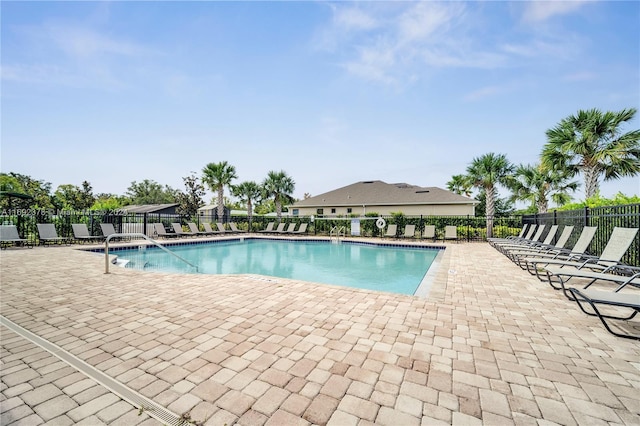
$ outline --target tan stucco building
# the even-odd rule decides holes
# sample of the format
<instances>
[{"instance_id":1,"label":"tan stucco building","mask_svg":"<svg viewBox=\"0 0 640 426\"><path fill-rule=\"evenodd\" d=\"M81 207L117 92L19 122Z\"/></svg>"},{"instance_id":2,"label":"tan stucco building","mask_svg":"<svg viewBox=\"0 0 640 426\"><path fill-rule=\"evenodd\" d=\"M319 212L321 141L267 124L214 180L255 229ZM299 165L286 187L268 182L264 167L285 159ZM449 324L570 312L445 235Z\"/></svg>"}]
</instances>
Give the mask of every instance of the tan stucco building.
<instances>
[{"instance_id":1,"label":"tan stucco building","mask_svg":"<svg viewBox=\"0 0 640 426\"><path fill-rule=\"evenodd\" d=\"M403 183L389 184L378 180L373 181L362 181L322 194L296 202L289 209L293 216L319 216L323 217L356 215L361 216L374 212L381 215L389 215L393 213L401 212L407 216L421 215L438 216L459 216L474 215L478 201L437 187L423 187Z\"/></svg>"}]
</instances>

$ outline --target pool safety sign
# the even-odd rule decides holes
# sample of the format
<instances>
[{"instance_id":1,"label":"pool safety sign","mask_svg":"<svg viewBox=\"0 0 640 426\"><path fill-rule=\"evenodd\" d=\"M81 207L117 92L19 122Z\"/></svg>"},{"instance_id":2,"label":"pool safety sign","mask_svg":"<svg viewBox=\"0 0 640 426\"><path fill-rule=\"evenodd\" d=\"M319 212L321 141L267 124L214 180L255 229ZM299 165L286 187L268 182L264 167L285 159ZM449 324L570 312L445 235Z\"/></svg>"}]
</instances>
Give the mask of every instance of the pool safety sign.
<instances>
[{"instance_id":1,"label":"pool safety sign","mask_svg":"<svg viewBox=\"0 0 640 426\"><path fill-rule=\"evenodd\" d=\"M360 236L360 220L358 219L352 219L351 222L351 235L354 236Z\"/></svg>"}]
</instances>

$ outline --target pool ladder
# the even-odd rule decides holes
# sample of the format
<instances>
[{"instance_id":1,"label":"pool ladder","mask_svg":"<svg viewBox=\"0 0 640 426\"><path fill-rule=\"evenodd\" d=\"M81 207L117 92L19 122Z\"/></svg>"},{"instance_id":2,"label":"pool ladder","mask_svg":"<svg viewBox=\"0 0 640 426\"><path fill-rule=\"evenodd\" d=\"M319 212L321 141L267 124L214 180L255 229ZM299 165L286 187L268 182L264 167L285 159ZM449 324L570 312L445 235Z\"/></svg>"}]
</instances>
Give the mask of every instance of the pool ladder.
<instances>
[{"instance_id":1,"label":"pool ladder","mask_svg":"<svg viewBox=\"0 0 640 426\"><path fill-rule=\"evenodd\" d=\"M112 238L129 237L138 237L143 238L156 246L167 253L175 257L189 265L194 268L198 273L198 267L168 249L158 242L144 234L140 233L117 233L108 235L105 241L105 274L109 274L109 267L110 263L109 258L109 242ZM142 246L138 246L139 251Z\"/></svg>"},{"instance_id":2,"label":"pool ladder","mask_svg":"<svg viewBox=\"0 0 640 426\"><path fill-rule=\"evenodd\" d=\"M330 240L331 242L336 244L340 243L340 236L345 237L346 235L346 228L343 226L335 226L331 229L330 234ZM335 235L335 239L334 241L334 237Z\"/></svg>"}]
</instances>

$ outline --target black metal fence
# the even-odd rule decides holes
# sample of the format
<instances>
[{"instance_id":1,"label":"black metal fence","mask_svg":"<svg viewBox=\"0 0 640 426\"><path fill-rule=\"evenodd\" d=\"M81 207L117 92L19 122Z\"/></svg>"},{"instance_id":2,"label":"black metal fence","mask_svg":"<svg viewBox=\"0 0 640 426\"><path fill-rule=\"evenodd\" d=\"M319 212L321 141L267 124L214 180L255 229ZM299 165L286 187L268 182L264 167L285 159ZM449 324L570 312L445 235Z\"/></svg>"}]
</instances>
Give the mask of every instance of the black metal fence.
<instances>
[{"instance_id":1,"label":"black metal fence","mask_svg":"<svg viewBox=\"0 0 640 426\"><path fill-rule=\"evenodd\" d=\"M583 227L588 226L596 226L597 230L587 252L592 255L599 256L608 242L614 227L640 228L640 204L633 204L629 205L613 206L590 208L586 207L580 210L564 211L555 211L551 213L528 215L522 217L523 224L570 225L575 226L571 237L566 246L571 248L578 238ZM639 232L621 261L629 265L640 266L640 232Z\"/></svg>"},{"instance_id":2,"label":"black metal fence","mask_svg":"<svg viewBox=\"0 0 640 426\"><path fill-rule=\"evenodd\" d=\"M30 209L26 210L4 211L0 215L0 223L17 225L21 237L38 243L37 223L54 223L59 236L73 237L71 224L80 223L86 224L91 235L101 235L100 223L112 223L116 232L122 233L133 232L143 232L150 229L147 225L155 223L163 223L168 232L172 231L171 223L178 222L186 228L187 222L194 222L200 227L203 222L215 223L219 220L214 216L187 216L149 213L138 213L91 211L62 211ZM295 221L297 230L300 223L308 223L307 235L329 235L332 229L342 229L346 235L351 235L357 224L358 234L365 237L382 237L389 223L397 225L397 237L403 236L406 225L415 225L415 239L423 238L426 225L432 225L436 228L435 240L443 240L445 226L452 225L456 226L459 241L478 242L486 241L486 217L462 216L435 216L373 215L366 218L337 217L333 218L326 217L316 218L310 217L282 216L281 221L289 224ZM493 236L500 238L518 234L524 224L573 225L575 228L571 238L567 243L567 247L572 247L584 226L597 226L597 232L588 250L590 254L597 255L601 254L614 227L640 228L640 203L631 205L602 207L568 211L555 211L551 213L508 217L494 217L493 222ZM248 216L231 216L228 221L235 222L239 229L255 232L266 229L268 222L279 222L275 216L253 215L250 221ZM621 261L631 265L640 266L640 235L638 235ZM385 227L381 229L375 224L381 216L385 222Z\"/></svg>"},{"instance_id":3,"label":"black metal fence","mask_svg":"<svg viewBox=\"0 0 640 426\"><path fill-rule=\"evenodd\" d=\"M200 227L203 222L214 224L219 221L216 216L187 216L166 214L88 211L23 210L0 215L0 224L17 224L20 236L36 243L38 242L37 223L54 223L59 236L73 238L72 224L81 223L87 225L90 235L102 235L100 223L112 223L117 233L145 232L150 234L150 224L162 223L168 232L172 232L172 223L178 222L187 230L187 222L194 222ZM443 240L445 226L452 225L456 226L458 239L462 241L486 241L486 218L470 216L434 216L374 215L366 218L339 217L331 218L324 217L320 218L291 216L282 216L280 222L284 222L286 228L291 223L296 223L297 230L301 223L307 223L307 235L329 235L332 229L341 228L345 235L351 235L356 219L359 230L358 235L368 237L382 237L388 225L394 223L397 227L397 237L404 236L405 225L415 225L415 238L419 239L423 238L425 227L432 224L435 228L435 240ZM248 216L232 216L225 219L236 224L239 229L255 232L265 229L269 222L277 223L278 219L273 216L252 215L251 221ZM501 237L518 234L522 226L522 217L494 218L494 236ZM385 227L379 228L375 223L381 216L385 222Z\"/></svg>"}]
</instances>

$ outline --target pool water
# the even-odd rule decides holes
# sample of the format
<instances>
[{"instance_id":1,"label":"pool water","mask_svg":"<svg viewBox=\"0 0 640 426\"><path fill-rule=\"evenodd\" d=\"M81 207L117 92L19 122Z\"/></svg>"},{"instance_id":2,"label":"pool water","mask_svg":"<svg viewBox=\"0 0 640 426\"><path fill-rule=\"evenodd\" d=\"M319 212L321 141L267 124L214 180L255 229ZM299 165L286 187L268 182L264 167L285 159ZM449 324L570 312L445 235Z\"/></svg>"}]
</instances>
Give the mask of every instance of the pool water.
<instances>
[{"instance_id":1,"label":"pool water","mask_svg":"<svg viewBox=\"0 0 640 426\"><path fill-rule=\"evenodd\" d=\"M416 248L344 242L335 245L327 241L294 241L288 240L241 239L207 244L174 245L167 248L199 268L197 273L212 274L255 274L389 292L413 295L439 252L439 248ZM194 269L178 259L154 247L148 247L144 249L118 250L117 258L128 260L127 266L148 271L179 272L196 273Z\"/></svg>"}]
</instances>

